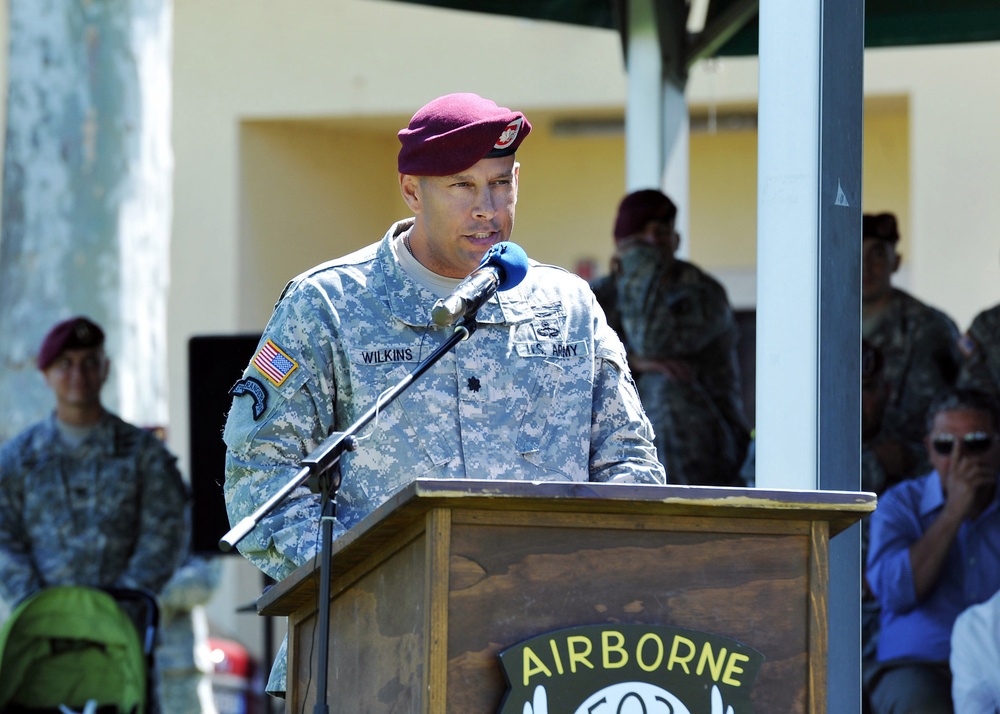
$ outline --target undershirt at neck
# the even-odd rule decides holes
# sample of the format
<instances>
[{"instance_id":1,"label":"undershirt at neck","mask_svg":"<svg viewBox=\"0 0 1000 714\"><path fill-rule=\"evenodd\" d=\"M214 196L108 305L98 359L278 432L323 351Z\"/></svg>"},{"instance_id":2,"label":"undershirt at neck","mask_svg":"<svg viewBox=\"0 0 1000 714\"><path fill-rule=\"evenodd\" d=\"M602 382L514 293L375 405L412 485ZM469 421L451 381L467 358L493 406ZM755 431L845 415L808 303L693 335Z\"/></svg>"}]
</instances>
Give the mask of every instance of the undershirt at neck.
<instances>
[{"instance_id":1,"label":"undershirt at neck","mask_svg":"<svg viewBox=\"0 0 1000 714\"><path fill-rule=\"evenodd\" d=\"M438 275L421 264L409 251L405 245L404 238L407 232L403 232L394 239L391 243L395 257L406 274L421 286L440 298L449 296L462 280Z\"/></svg>"},{"instance_id":2,"label":"undershirt at neck","mask_svg":"<svg viewBox=\"0 0 1000 714\"><path fill-rule=\"evenodd\" d=\"M55 421L61 440L67 445L74 448L78 447L96 428L96 424L82 426L72 425L56 419Z\"/></svg>"}]
</instances>

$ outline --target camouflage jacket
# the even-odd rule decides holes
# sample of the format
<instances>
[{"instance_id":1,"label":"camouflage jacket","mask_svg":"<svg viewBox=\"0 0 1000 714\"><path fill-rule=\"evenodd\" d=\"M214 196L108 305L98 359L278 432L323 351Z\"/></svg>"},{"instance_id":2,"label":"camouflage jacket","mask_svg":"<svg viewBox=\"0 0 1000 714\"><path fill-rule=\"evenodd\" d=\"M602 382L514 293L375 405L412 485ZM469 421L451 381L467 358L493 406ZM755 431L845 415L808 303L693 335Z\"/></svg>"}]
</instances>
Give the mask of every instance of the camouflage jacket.
<instances>
[{"instance_id":1,"label":"camouflage jacket","mask_svg":"<svg viewBox=\"0 0 1000 714\"><path fill-rule=\"evenodd\" d=\"M621 274L594 282L594 292L608 316L609 323L618 330L635 364L639 392L656 434L657 447L671 483L722 485L744 485L738 473L749 443L749 428L744 410L737 352L739 332L723 286L695 265L678 259L668 272L663 264L661 250L639 244L621 254ZM690 380L678 380L653 370L637 373L642 361L681 361L693 372Z\"/></svg>"},{"instance_id":2,"label":"camouflage jacket","mask_svg":"<svg viewBox=\"0 0 1000 714\"><path fill-rule=\"evenodd\" d=\"M522 284L493 296L477 313L478 330L442 358L360 433L360 448L341 457L342 484L336 495L335 538L411 480L418 477L663 483L664 475L651 444L652 433L631 380L621 342L608 326L586 283L561 269L533 262ZM231 523L245 518L296 475L303 459L332 431L347 429L374 405L381 393L400 382L453 332L430 325L430 309L437 298L410 279L395 259L391 242L410 222L399 222L377 243L296 277L286 287L265 330L256 354L233 390L234 400L223 435L227 446L225 494ZM317 553L319 541L320 498L303 487L272 511L238 546L243 554L268 575L280 580Z\"/></svg>"},{"instance_id":3,"label":"camouflage jacket","mask_svg":"<svg viewBox=\"0 0 1000 714\"><path fill-rule=\"evenodd\" d=\"M147 588L157 593L173 574L186 542L184 510L188 496L174 458L153 434L131 425L106 411L94 430L83 443L73 448L62 441L53 415L15 436L0 449L0 594L11 606L43 587L68 584L101 587Z\"/></svg>"},{"instance_id":4,"label":"camouflage jacket","mask_svg":"<svg viewBox=\"0 0 1000 714\"><path fill-rule=\"evenodd\" d=\"M519 286L496 294L478 311L478 329L441 359L360 433L360 447L340 460L343 482L337 494L337 533L350 527L415 477L542 480L663 482L663 473L651 448L651 432L628 372L623 346L605 321L586 283L561 269L534 263ZM320 266L292 280L282 294L255 355L238 384L224 434L227 450L225 496L232 523L246 517L296 474L303 459L331 432L348 428L373 406L382 392L398 383L451 334L451 329L430 326L429 314L436 297L417 285L398 267L389 242L404 224L395 224L381 242ZM316 553L319 499L303 488L256 527L240 544L241 551L269 576L280 580Z\"/></svg>"},{"instance_id":5,"label":"camouflage jacket","mask_svg":"<svg viewBox=\"0 0 1000 714\"><path fill-rule=\"evenodd\" d=\"M960 370L958 382L961 386L977 389L1000 399L1000 304L978 313L960 343L965 356Z\"/></svg>"},{"instance_id":6,"label":"camouflage jacket","mask_svg":"<svg viewBox=\"0 0 1000 714\"><path fill-rule=\"evenodd\" d=\"M926 429L926 413L935 395L956 383L961 357L958 347L958 331L954 322L942 312L923 303L902 290L893 289L889 304L875 320L863 322L863 337L881 351L884 358L883 378L890 386L890 393L882 424L882 432L888 437L897 439L906 444L915 462L909 471L911 476L930 470L922 444Z\"/></svg>"}]
</instances>

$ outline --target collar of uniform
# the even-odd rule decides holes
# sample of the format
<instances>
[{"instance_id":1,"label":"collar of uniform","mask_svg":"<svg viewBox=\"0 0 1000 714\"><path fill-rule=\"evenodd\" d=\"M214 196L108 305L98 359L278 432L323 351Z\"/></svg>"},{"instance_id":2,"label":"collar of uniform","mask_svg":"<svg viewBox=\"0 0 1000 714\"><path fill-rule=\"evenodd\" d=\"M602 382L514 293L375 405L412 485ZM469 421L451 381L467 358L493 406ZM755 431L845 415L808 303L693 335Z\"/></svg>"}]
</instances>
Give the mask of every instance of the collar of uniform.
<instances>
[{"instance_id":1,"label":"collar of uniform","mask_svg":"<svg viewBox=\"0 0 1000 714\"><path fill-rule=\"evenodd\" d=\"M87 444L97 444L110 455L114 453L115 442L107 433L114 427L114 416L105 408L99 419L94 425L92 431L81 444L74 446L64 443L60 437L55 411L51 412L48 417L40 422L41 428L35 432L32 447L39 452L48 452L52 453L66 451L71 452Z\"/></svg>"},{"instance_id":2,"label":"collar of uniform","mask_svg":"<svg viewBox=\"0 0 1000 714\"><path fill-rule=\"evenodd\" d=\"M386 286L386 295L390 311L395 318L412 327L424 327L432 325L431 309L438 298L413 280L402 269L392 254L391 242L398 234L412 226L413 218L393 223L378 246L377 255ZM520 286L496 294L479 309L476 322L483 324L515 324L530 321L533 316L524 286L531 276L531 270Z\"/></svg>"},{"instance_id":3,"label":"collar of uniform","mask_svg":"<svg viewBox=\"0 0 1000 714\"><path fill-rule=\"evenodd\" d=\"M496 323L518 324L531 321L534 315L529 302L526 284L531 278L531 267L528 274L518 286L502 292L498 292L479 312L478 321L485 324Z\"/></svg>"}]
</instances>

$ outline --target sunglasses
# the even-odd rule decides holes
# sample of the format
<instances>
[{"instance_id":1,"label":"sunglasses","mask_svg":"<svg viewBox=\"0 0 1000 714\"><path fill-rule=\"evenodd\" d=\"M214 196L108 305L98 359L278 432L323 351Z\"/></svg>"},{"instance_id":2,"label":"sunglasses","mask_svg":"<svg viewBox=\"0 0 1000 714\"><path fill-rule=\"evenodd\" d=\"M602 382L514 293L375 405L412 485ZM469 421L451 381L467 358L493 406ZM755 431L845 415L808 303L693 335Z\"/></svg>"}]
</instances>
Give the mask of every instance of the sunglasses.
<instances>
[{"instance_id":1,"label":"sunglasses","mask_svg":"<svg viewBox=\"0 0 1000 714\"><path fill-rule=\"evenodd\" d=\"M938 454L943 456L950 455L953 451L955 445L958 441L962 442L964 452L970 455L982 454L989 450L994 441L994 437L984 432L971 432L958 439L953 434L941 434L935 437L931 442L933 450Z\"/></svg>"}]
</instances>

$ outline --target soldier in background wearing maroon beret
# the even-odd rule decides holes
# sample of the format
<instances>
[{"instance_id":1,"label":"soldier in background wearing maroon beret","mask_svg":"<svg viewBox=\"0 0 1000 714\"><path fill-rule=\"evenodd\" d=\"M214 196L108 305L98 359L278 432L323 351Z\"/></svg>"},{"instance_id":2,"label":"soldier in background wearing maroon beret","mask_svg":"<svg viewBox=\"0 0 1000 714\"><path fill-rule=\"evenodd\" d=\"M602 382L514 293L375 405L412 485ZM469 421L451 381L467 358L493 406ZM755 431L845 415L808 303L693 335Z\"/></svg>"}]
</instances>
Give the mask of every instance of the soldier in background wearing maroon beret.
<instances>
[{"instance_id":1,"label":"soldier in background wearing maroon beret","mask_svg":"<svg viewBox=\"0 0 1000 714\"><path fill-rule=\"evenodd\" d=\"M152 432L130 425L103 407L100 394L110 370L102 328L82 315L58 323L47 333L37 355L37 365L56 402L54 413L7 441L0 450L0 596L10 608L44 588L62 585L148 589L158 593L172 575L187 543L185 512L187 493L174 458Z\"/></svg>"},{"instance_id":2,"label":"soldier in background wearing maroon beret","mask_svg":"<svg viewBox=\"0 0 1000 714\"><path fill-rule=\"evenodd\" d=\"M737 351L739 331L724 288L717 280L693 264L675 257L681 239L675 228L677 208L670 198L657 189L642 189L626 195L620 202L613 230L615 253L610 274L593 282L591 288L627 347L642 403L654 427L656 448L670 484L744 486L739 470L747 453L750 433L743 402Z\"/></svg>"}]
</instances>

